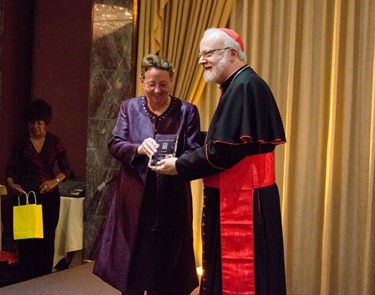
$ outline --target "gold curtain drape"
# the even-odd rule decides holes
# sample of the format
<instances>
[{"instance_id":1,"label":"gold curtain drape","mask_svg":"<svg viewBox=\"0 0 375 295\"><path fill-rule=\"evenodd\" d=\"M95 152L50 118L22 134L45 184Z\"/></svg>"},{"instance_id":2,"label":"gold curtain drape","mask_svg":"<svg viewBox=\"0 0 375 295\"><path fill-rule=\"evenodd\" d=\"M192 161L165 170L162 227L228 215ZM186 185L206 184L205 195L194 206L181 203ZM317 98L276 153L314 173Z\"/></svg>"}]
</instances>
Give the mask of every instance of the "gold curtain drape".
<instances>
[{"instance_id":1,"label":"gold curtain drape","mask_svg":"<svg viewBox=\"0 0 375 295\"><path fill-rule=\"evenodd\" d=\"M279 1L263 0L236 0L230 13L229 26L239 32L245 44L249 64L268 82L277 100L284 123L288 141L286 145L278 147L276 153L277 180L281 194L288 295L373 295L375 288L375 182L375 2L371 0L315 0L283 0ZM217 12L213 10L186 10L181 1L168 1L163 12L161 52L175 59L178 80L175 91L197 104L200 110L203 129L207 128L219 96L216 85L206 85L203 92L200 72L197 79L188 69L196 70L196 47L204 29L216 24L203 24L203 19L212 19ZM181 14L188 14L189 23L183 23ZM195 201L199 203L200 193L194 193ZM183 35L185 39L180 44L176 38ZM195 220L200 218L200 211L195 211ZM196 24L195 30L185 27L192 24ZM169 4L180 9L172 9ZM176 27L170 28L178 20ZM217 19L224 13L219 12Z\"/></svg>"},{"instance_id":2,"label":"gold curtain drape","mask_svg":"<svg viewBox=\"0 0 375 295\"><path fill-rule=\"evenodd\" d=\"M232 11L229 26L239 32L244 40L249 63L269 84L274 93L284 120L288 143L284 146L277 148L277 179L281 193L288 295L375 295L375 210L375 60L375 2L370 0L350 1L336 0L303 1L289 0L279 1L259 0L253 1L237 0ZM212 96L219 96L216 85L207 86L198 105L201 113L209 117L212 113Z\"/></svg>"}]
</instances>

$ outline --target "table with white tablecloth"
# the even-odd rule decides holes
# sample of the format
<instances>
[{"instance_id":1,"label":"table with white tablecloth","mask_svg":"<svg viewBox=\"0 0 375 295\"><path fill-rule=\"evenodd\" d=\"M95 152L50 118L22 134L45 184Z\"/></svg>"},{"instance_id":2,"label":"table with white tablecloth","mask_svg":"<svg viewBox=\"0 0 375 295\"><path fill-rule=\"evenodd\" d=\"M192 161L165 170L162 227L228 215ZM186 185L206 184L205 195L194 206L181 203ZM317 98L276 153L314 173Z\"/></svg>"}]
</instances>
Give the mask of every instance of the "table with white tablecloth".
<instances>
[{"instance_id":1,"label":"table with white tablecloth","mask_svg":"<svg viewBox=\"0 0 375 295\"><path fill-rule=\"evenodd\" d=\"M83 227L84 197L68 197L62 196L60 199L60 212L58 224L56 228L55 235L55 241L54 266L63 258L67 256L68 253L81 250L83 249Z\"/></svg>"}]
</instances>

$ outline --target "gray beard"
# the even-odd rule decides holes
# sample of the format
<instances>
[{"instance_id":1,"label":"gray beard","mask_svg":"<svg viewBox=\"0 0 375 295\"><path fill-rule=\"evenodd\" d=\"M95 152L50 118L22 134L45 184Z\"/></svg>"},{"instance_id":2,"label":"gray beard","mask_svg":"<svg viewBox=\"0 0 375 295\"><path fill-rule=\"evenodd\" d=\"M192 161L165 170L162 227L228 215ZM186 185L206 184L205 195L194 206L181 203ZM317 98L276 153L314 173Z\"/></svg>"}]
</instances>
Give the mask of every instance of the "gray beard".
<instances>
[{"instance_id":1,"label":"gray beard","mask_svg":"<svg viewBox=\"0 0 375 295\"><path fill-rule=\"evenodd\" d=\"M219 60L216 69L209 71L204 71L204 79L208 82L216 82L224 70L224 69L227 64L227 60L226 56Z\"/></svg>"}]
</instances>

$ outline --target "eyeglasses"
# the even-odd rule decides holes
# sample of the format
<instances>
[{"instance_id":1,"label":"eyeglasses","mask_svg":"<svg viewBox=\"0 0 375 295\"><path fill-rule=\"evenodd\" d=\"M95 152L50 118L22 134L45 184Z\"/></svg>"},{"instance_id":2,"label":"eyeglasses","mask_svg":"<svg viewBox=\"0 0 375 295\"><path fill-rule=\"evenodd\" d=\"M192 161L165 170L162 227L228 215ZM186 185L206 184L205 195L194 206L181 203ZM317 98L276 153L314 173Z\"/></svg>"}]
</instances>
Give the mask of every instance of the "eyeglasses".
<instances>
[{"instance_id":1,"label":"eyeglasses","mask_svg":"<svg viewBox=\"0 0 375 295\"><path fill-rule=\"evenodd\" d=\"M226 47L224 48L214 49L206 51L202 53L199 53L198 56L199 59L203 57L205 59L212 57L216 52L223 50L231 49L231 47Z\"/></svg>"},{"instance_id":2,"label":"eyeglasses","mask_svg":"<svg viewBox=\"0 0 375 295\"><path fill-rule=\"evenodd\" d=\"M158 84L154 82L149 82L145 83L146 87L150 90L155 90L158 85L159 89L163 90L167 90L169 87L169 83L163 82L159 84Z\"/></svg>"}]
</instances>

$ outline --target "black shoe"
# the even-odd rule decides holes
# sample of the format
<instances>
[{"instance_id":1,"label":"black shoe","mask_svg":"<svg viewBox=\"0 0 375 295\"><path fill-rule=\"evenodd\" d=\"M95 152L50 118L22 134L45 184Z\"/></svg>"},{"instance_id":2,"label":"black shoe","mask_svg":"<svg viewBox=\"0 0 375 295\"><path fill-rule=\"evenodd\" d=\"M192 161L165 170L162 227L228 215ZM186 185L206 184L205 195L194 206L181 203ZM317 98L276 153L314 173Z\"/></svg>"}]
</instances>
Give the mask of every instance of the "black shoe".
<instances>
[{"instance_id":1,"label":"black shoe","mask_svg":"<svg viewBox=\"0 0 375 295\"><path fill-rule=\"evenodd\" d=\"M65 256L64 258L63 258L58 262L54 268L55 269L58 271L59 271L63 270L68 269L70 264L66 262Z\"/></svg>"}]
</instances>

